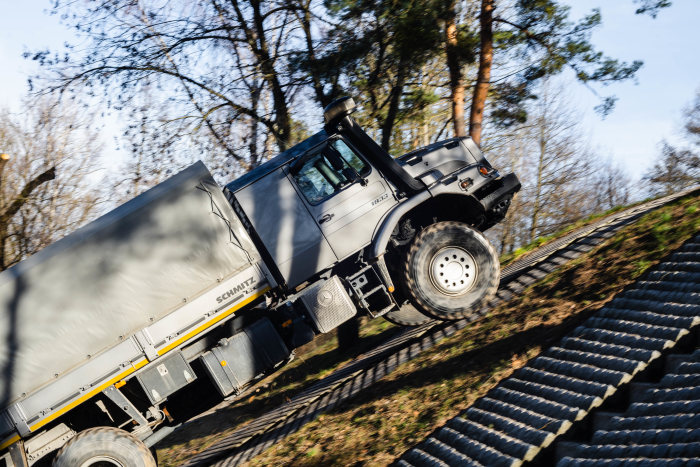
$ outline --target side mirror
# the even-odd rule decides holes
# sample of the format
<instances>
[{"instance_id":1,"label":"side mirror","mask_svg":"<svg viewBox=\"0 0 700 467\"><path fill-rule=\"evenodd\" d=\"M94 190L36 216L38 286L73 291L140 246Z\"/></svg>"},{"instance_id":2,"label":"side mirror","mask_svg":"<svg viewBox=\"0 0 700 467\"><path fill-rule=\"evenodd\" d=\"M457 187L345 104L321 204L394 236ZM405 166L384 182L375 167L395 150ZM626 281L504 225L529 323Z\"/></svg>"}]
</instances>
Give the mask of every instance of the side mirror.
<instances>
[{"instance_id":1,"label":"side mirror","mask_svg":"<svg viewBox=\"0 0 700 467\"><path fill-rule=\"evenodd\" d=\"M326 158L332 165L333 169L341 173L350 184L360 181L364 187L366 184L366 180L361 177L355 169L347 164L342 157L339 151L331 145L328 145L323 151L323 153Z\"/></svg>"},{"instance_id":2,"label":"side mirror","mask_svg":"<svg viewBox=\"0 0 700 467\"><path fill-rule=\"evenodd\" d=\"M331 164L334 170L341 172L344 169L345 165L340 153L331 145L327 145L322 151L323 154L326 158Z\"/></svg>"}]
</instances>

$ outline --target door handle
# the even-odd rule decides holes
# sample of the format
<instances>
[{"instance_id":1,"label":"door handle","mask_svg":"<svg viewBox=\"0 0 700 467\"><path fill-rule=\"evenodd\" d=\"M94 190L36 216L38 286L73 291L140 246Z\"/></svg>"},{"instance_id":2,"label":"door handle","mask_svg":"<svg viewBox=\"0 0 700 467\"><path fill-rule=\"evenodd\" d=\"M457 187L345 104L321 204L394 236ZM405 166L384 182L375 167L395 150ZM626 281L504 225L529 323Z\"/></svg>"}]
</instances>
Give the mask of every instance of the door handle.
<instances>
[{"instance_id":1,"label":"door handle","mask_svg":"<svg viewBox=\"0 0 700 467\"><path fill-rule=\"evenodd\" d=\"M319 224L322 224L330 220L334 217L334 214L330 213L328 214L326 214L319 219Z\"/></svg>"}]
</instances>

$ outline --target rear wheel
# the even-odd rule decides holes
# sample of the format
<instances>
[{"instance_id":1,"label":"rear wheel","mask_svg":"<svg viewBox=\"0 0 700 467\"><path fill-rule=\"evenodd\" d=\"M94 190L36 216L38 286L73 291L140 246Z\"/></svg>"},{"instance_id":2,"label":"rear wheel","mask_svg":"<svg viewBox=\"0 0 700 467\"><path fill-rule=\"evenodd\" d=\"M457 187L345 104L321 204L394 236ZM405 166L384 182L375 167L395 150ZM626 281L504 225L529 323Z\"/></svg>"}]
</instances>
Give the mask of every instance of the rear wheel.
<instances>
[{"instance_id":1,"label":"rear wheel","mask_svg":"<svg viewBox=\"0 0 700 467\"><path fill-rule=\"evenodd\" d=\"M408 252L404 273L407 292L412 303L416 305L419 312L437 319L452 320L469 317L494 296L499 283L500 267L497 255L493 247L481 233L462 223L456 222L441 222L429 226L416 236Z\"/></svg>"},{"instance_id":2,"label":"rear wheel","mask_svg":"<svg viewBox=\"0 0 700 467\"><path fill-rule=\"evenodd\" d=\"M403 326L418 326L429 322L433 320L433 318L422 313L410 303L405 303L398 309L389 312L382 316L391 323Z\"/></svg>"},{"instance_id":3,"label":"rear wheel","mask_svg":"<svg viewBox=\"0 0 700 467\"><path fill-rule=\"evenodd\" d=\"M54 467L156 467L156 462L153 456L144 443L137 438L123 430L111 427L100 427L83 430L62 447L54 461Z\"/></svg>"}]
</instances>

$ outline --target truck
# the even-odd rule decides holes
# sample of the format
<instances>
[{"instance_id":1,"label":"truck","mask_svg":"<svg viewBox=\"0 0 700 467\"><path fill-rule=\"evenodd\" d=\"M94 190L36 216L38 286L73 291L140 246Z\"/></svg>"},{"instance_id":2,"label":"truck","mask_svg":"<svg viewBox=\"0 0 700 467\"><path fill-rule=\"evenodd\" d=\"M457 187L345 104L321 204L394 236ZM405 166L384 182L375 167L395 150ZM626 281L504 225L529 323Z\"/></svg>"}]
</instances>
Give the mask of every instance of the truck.
<instances>
[{"instance_id":1,"label":"truck","mask_svg":"<svg viewBox=\"0 0 700 467\"><path fill-rule=\"evenodd\" d=\"M514 174L500 175L470 138L450 138L395 158L382 148L353 120L354 100L346 96L324 108L324 129L221 188L200 161L0 274L0 331L4 335L0 360L0 465L10 466L155 466L156 462L150 448L180 423L178 405L197 398L206 390L220 398L233 397L292 359L294 349L360 315L383 317L399 325L413 326L432 320L455 320L470 316L495 294L499 279L499 261L494 249L481 232L501 221L521 183Z\"/></svg>"}]
</instances>

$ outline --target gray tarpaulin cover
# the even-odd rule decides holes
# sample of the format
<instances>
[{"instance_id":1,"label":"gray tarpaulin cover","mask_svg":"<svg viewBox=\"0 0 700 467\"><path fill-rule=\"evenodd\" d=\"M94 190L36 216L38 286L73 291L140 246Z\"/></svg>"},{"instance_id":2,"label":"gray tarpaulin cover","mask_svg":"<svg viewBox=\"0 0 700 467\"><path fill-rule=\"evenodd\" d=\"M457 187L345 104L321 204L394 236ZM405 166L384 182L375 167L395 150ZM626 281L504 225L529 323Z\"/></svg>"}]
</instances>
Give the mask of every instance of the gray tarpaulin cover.
<instances>
[{"instance_id":1,"label":"gray tarpaulin cover","mask_svg":"<svg viewBox=\"0 0 700 467\"><path fill-rule=\"evenodd\" d=\"M189 299L216 284L217 278L223 278L259 260L259 255L220 189L203 164L199 162L150 190L0 274L0 392L9 389L9 402L53 380L54 376L79 365L87 358L119 342L120 336L127 336L170 312Z\"/></svg>"}]
</instances>

